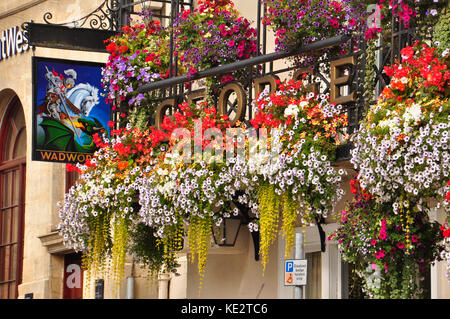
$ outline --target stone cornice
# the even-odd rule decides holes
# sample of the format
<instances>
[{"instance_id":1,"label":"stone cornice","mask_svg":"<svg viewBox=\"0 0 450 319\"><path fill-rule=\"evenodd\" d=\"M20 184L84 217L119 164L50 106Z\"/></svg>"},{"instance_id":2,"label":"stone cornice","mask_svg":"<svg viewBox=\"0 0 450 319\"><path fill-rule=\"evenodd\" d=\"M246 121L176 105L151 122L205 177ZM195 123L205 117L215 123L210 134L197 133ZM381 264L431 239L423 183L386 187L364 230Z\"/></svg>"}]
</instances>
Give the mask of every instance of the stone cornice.
<instances>
[{"instance_id":1,"label":"stone cornice","mask_svg":"<svg viewBox=\"0 0 450 319\"><path fill-rule=\"evenodd\" d=\"M38 236L44 246L47 247L49 253L52 254L62 254L73 253L74 251L73 249L68 247L64 245L63 240L63 238L59 235L58 231L53 231L49 233L44 235Z\"/></svg>"}]
</instances>

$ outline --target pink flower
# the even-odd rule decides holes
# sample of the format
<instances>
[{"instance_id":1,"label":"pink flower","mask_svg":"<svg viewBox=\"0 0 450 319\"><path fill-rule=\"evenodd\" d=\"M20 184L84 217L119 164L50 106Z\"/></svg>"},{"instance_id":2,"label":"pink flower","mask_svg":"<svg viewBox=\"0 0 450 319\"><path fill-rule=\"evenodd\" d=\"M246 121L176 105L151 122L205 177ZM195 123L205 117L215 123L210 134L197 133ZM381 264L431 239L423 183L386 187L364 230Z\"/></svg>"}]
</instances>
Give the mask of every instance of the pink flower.
<instances>
[{"instance_id":1,"label":"pink flower","mask_svg":"<svg viewBox=\"0 0 450 319\"><path fill-rule=\"evenodd\" d=\"M232 47L235 45L235 41L231 40L228 42L228 44L231 48Z\"/></svg>"},{"instance_id":2,"label":"pink flower","mask_svg":"<svg viewBox=\"0 0 450 319\"><path fill-rule=\"evenodd\" d=\"M403 249L405 247L404 243L400 242L398 244L397 242L397 246L399 249Z\"/></svg>"},{"instance_id":3,"label":"pink flower","mask_svg":"<svg viewBox=\"0 0 450 319\"><path fill-rule=\"evenodd\" d=\"M413 235L411 238L412 242L416 243L418 240L418 239L417 235Z\"/></svg>"},{"instance_id":4,"label":"pink flower","mask_svg":"<svg viewBox=\"0 0 450 319\"><path fill-rule=\"evenodd\" d=\"M372 239L371 241L371 245L375 246L377 241L375 240L377 239Z\"/></svg>"},{"instance_id":5,"label":"pink flower","mask_svg":"<svg viewBox=\"0 0 450 319\"><path fill-rule=\"evenodd\" d=\"M378 259L381 259L385 257L385 253L384 250L381 249L379 252L375 253L375 257Z\"/></svg>"}]
</instances>

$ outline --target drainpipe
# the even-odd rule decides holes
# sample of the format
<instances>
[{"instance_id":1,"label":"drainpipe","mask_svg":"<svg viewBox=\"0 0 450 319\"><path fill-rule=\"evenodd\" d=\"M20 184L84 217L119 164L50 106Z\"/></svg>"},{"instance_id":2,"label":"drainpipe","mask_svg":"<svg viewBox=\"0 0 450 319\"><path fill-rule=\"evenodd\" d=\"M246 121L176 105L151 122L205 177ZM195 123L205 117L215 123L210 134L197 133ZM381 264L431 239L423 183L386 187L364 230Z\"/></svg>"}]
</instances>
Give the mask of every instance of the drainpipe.
<instances>
[{"instance_id":1,"label":"drainpipe","mask_svg":"<svg viewBox=\"0 0 450 319\"><path fill-rule=\"evenodd\" d=\"M169 299L169 292L170 274L168 273L160 273L158 277L159 284L158 287L158 299Z\"/></svg>"},{"instance_id":2,"label":"drainpipe","mask_svg":"<svg viewBox=\"0 0 450 319\"><path fill-rule=\"evenodd\" d=\"M127 277L126 282L126 299L134 299L134 257L132 260L131 271L131 273L129 277Z\"/></svg>"}]
</instances>

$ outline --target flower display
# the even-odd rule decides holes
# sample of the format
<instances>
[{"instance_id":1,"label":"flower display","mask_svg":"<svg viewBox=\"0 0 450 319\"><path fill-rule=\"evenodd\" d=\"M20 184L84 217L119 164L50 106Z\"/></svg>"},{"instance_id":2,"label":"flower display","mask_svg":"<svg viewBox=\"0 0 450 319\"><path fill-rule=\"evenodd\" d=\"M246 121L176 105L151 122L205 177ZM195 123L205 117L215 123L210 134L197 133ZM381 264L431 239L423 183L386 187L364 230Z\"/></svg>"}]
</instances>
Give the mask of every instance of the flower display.
<instances>
[{"instance_id":1,"label":"flower display","mask_svg":"<svg viewBox=\"0 0 450 319\"><path fill-rule=\"evenodd\" d=\"M441 241L442 235L438 222L429 222L428 211L423 201L403 201L395 214L391 203L380 204L376 202L373 195L364 191L359 184L356 178L351 183L351 191L355 196L341 214L338 229L327 238L337 242L341 253L345 261L355 264L358 274L363 278L365 292L372 298L423 298L425 293L421 280L428 272L432 263L440 259L440 254L443 249Z\"/></svg>"},{"instance_id":2,"label":"flower display","mask_svg":"<svg viewBox=\"0 0 450 319\"><path fill-rule=\"evenodd\" d=\"M92 159L76 166L68 166L78 171L80 176L75 185L71 187L65 198L63 203L58 203L60 220L59 229L67 245L72 246L75 250L84 252L84 267L90 271L101 270L105 268L106 257L111 257L113 277L118 280L122 274L126 254L130 247L130 232L135 226L133 216L138 213L135 201L139 183L143 173L142 168L143 164L150 164L158 153L160 144L165 138L164 133L154 130L144 130L128 127L111 131L111 137L94 135L94 140L99 149L94 154Z\"/></svg>"},{"instance_id":3,"label":"flower display","mask_svg":"<svg viewBox=\"0 0 450 319\"><path fill-rule=\"evenodd\" d=\"M108 61L103 71L102 84L106 93L106 101L113 104L113 111L116 107L115 103L126 103L131 110L137 106L139 110L146 110L142 106L146 105L149 110L155 109L149 105L156 96L155 92L138 93L137 90L140 85L160 80L169 77L169 71L170 62L169 53L169 43L170 39L168 30L161 26L158 20L152 20L150 14L142 14L145 18L144 23L140 23L123 27L123 32L105 41L107 44L106 48L109 54ZM144 114L143 117L150 117Z\"/></svg>"},{"instance_id":4,"label":"flower display","mask_svg":"<svg viewBox=\"0 0 450 319\"><path fill-rule=\"evenodd\" d=\"M289 51L310 43L343 34L350 34L357 30L364 21L363 16L363 6L348 0L341 1L327 0L304 0L300 1L292 0L262 0L267 6L267 14L263 22L271 27L275 33L276 38L275 42L277 51ZM300 56L300 63L303 65L310 65L326 52L330 54L336 54L336 52L328 50L321 50L313 54L308 53ZM343 48L338 48L337 53L341 52Z\"/></svg>"},{"instance_id":5,"label":"flower display","mask_svg":"<svg viewBox=\"0 0 450 319\"><path fill-rule=\"evenodd\" d=\"M449 209L448 194L450 190L448 137L449 125L449 89L450 73L448 69L448 59L439 55L437 50L417 41L413 46L408 46L401 50L402 61L390 67L385 67L386 74L392 78L389 85L385 87L377 101L370 109L357 134L352 137L355 147L352 151L351 161L359 172L355 183L359 185L363 194L373 194L363 202L355 198L352 213L346 212L337 235L345 255L354 262L358 257L368 263L371 257L374 264L387 269L382 277L386 279L386 284L382 282L368 288L374 296L395 297L415 297L420 294L420 287L414 286L413 279L417 271L421 271L438 258L437 242L443 238L435 224L427 221L427 201L437 200L439 208L441 204L448 213ZM373 234L376 230L380 232L377 239ZM354 226L346 226L347 221ZM353 193L358 194L356 188ZM383 228L385 235L381 233Z\"/></svg>"},{"instance_id":6,"label":"flower display","mask_svg":"<svg viewBox=\"0 0 450 319\"><path fill-rule=\"evenodd\" d=\"M333 203L337 202L343 195L343 191L340 186L341 176L346 172L342 169L337 171L330 165L334 161L336 147L348 138L342 129L347 125L347 114L341 105L336 105L329 102L329 96L325 94L317 95L313 93L305 93L302 89L302 82L289 81L288 83L279 83L278 92L268 95L263 92L256 101L258 111L251 123L256 128L270 129L275 134L271 135L271 148L268 152L276 156L258 164L253 173L258 184L259 216L259 228L261 239L261 254L263 266L266 262L270 245L276 240L278 221L281 213L283 235L286 237L286 253L287 255L293 242L294 229L298 215L306 223L312 223L316 218L325 217L332 211ZM280 213L278 209L280 204L282 208ZM253 166L251 160L248 165Z\"/></svg>"},{"instance_id":7,"label":"flower display","mask_svg":"<svg viewBox=\"0 0 450 319\"><path fill-rule=\"evenodd\" d=\"M176 49L178 52L181 63L187 70L188 75L193 75L198 71L234 62L239 60L243 60L256 55L258 49L256 41L256 30L252 27L247 19L240 16L231 1L206 0L198 2L199 8L192 11L188 10L182 11L174 24L176 32ZM214 85L229 82L239 78L243 71L236 71L230 74L225 74L216 79L211 79Z\"/></svg>"},{"instance_id":8,"label":"flower display","mask_svg":"<svg viewBox=\"0 0 450 319\"><path fill-rule=\"evenodd\" d=\"M334 168L337 147L350 140L346 130L348 119L347 108L330 102L329 94L306 93L302 81L276 82L277 88L271 95L265 89L253 102L255 114L249 122L232 124L227 115L219 114L208 91L205 102L178 104L170 115L165 115L158 130L148 124L153 101L157 100L159 92L137 93L138 86L169 77L169 30L147 17L146 23L123 27L123 33L106 41L109 59L102 73L107 102L127 104L131 111L127 127L111 131L111 136L93 136L98 149L87 163L67 167L79 171L80 177L59 205L60 231L66 244L83 253L84 266L90 271L105 270L109 258L116 283L122 278L126 254L132 253L155 271L174 271L178 252L186 245L192 262L197 259L201 284L206 270L207 252L212 243L212 227L223 227L225 219L238 216L243 205L254 218L248 225L250 231L259 233L263 272L267 266L270 248L278 238L280 224L285 241L285 256L288 257L294 241L295 227L311 224L329 216L344 194L341 184L345 170ZM401 49L402 61L384 70L391 79L351 140L354 144L351 162L359 174L351 183L351 192L355 197L341 213L338 230L328 239L337 241L344 260L355 264L370 296L376 298L422 298L423 292L414 278L425 273L436 259L450 259L440 242L450 243L448 228L428 221L429 200L436 199L450 211L449 125L449 90L448 49L442 57L435 49L421 43ZM230 0L198 1L199 9L182 11L174 23L175 50L181 66L192 76L198 71L250 58L258 53L256 32L248 20L240 16ZM267 7L265 23L273 28L276 38L276 50L286 51L319 40L360 30L365 22L361 6L349 0L262 0ZM326 59L338 53L347 54L340 47L302 55L297 62L308 66L320 56ZM247 69L207 79L207 88L239 80ZM406 4L401 4L400 16L405 21L414 14Z\"/></svg>"},{"instance_id":9,"label":"flower display","mask_svg":"<svg viewBox=\"0 0 450 319\"><path fill-rule=\"evenodd\" d=\"M448 217L447 220L441 227L440 230L442 231L442 235L444 239L444 245L445 249L441 251L441 259L446 260L447 264L446 269L446 276L448 280L449 284L450 282L450 230L448 227Z\"/></svg>"},{"instance_id":10,"label":"flower display","mask_svg":"<svg viewBox=\"0 0 450 319\"><path fill-rule=\"evenodd\" d=\"M419 28L434 25L438 22L439 18L438 13L446 6L446 1L438 0L379 0L374 3L370 0L368 4L376 4L376 16L372 16L368 18L368 22L370 25L364 32L365 41L376 38L383 30L390 29L393 18L404 28ZM378 24L374 25L374 19L376 19Z\"/></svg>"},{"instance_id":11,"label":"flower display","mask_svg":"<svg viewBox=\"0 0 450 319\"><path fill-rule=\"evenodd\" d=\"M444 200L449 190L449 140L449 90L450 72L446 63L440 58L435 49L423 44L416 43L414 46L405 48L401 51L403 63L385 68L386 75L392 76L390 84L384 89L376 104L370 108L365 120L361 124L359 132L352 138L356 146L352 151L352 162L359 171L359 179L361 186L369 192L376 195L379 202L392 202L394 212L398 211L401 194L406 199L435 198L441 202L448 211L448 201Z\"/></svg>"},{"instance_id":12,"label":"flower display","mask_svg":"<svg viewBox=\"0 0 450 319\"><path fill-rule=\"evenodd\" d=\"M179 105L180 111L175 113L172 118L166 116L161 126L170 136L169 146L163 157L153 166L148 166L140 187L140 199L141 209L139 213L141 221L156 230L154 234L164 241L172 241L173 235L173 228L186 225L187 243L191 252L192 262L197 256L199 273L202 279L205 270L207 253L208 249L211 244L211 229L213 224L221 226L224 218L237 215L239 211L231 205L235 201L242 201L249 205L249 201L241 198L252 188L246 187L249 183L244 162L240 158L223 159L223 151L230 147L234 147L235 143L228 143L221 137L225 135L225 129L230 127L229 117L218 114L214 107L209 106L207 102L203 102L196 105L184 103ZM180 143L184 144L181 152L177 148ZM218 150L216 154L212 155L214 149ZM217 134L220 138L216 139Z\"/></svg>"}]
</instances>

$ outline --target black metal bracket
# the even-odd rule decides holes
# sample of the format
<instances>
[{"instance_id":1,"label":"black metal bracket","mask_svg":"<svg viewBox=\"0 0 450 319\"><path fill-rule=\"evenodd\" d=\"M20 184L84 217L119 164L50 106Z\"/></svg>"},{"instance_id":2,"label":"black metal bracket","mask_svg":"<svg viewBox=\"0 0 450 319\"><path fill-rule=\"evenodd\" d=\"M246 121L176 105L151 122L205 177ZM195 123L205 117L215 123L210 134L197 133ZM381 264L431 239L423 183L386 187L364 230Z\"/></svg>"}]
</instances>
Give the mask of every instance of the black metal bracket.
<instances>
[{"instance_id":1,"label":"black metal bracket","mask_svg":"<svg viewBox=\"0 0 450 319\"><path fill-rule=\"evenodd\" d=\"M238 208L241 214L241 224L243 225L247 225L255 219L255 218L250 217L249 214L250 208L247 206L240 203L236 200L232 202L234 203L234 205ZM254 248L254 252L255 260L257 261L259 260L260 240L260 235L259 231L250 231L253 240Z\"/></svg>"},{"instance_id":2,"label":"black metal bracket","mask_svg":"<svg viewBox=\"0 0 450 319\"><path fill-rule=\"evenodd\" d=\"M325 239L326 235L321 225L322 224L326 221L324 219L321 215L320 219L319 217L315 217L316 223L318 228L320 240L321 246L321 251L324 252L325 252L326 248L326 241Z\"/></svg>"}]
</instances>

